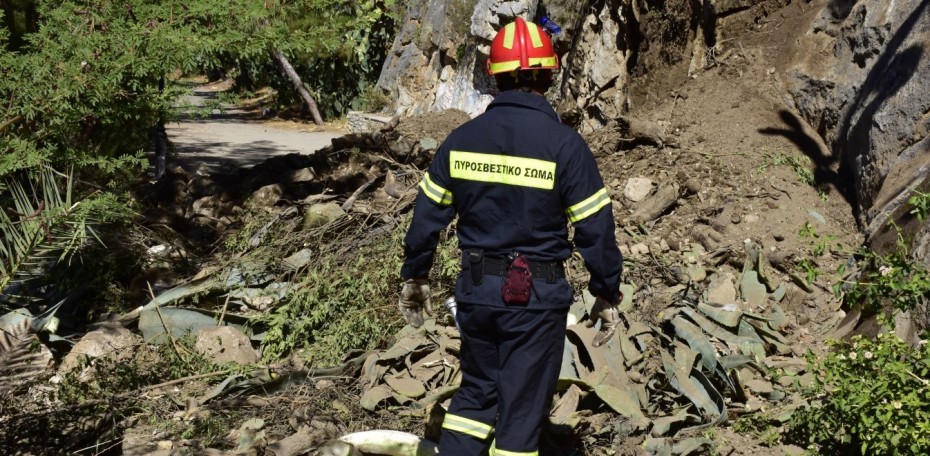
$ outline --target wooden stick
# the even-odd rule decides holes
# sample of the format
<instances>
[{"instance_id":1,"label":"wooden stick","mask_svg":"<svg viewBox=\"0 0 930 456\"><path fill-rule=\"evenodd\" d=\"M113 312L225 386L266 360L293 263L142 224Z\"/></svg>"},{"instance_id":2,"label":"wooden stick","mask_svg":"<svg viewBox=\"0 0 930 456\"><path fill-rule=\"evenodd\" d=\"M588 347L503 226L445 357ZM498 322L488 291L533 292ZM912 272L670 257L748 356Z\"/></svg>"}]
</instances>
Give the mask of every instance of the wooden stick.
<instances>
[{"instance_id":1,"label":"wooden stick","mask_svg":"<svg viewBox=\"0 0 930 456\"><path fill-rule=\"evenodd\" d=\"M229 301L230 301L230 296L231 295L227 294L219 319L218 326L222 326L225 315Z\"/></svg>"},{"instance_id":2,"label":"wooden stick","mask_svg":"<svg viewBox=\"0 0 930 456\"><path fill-rule=\"evenodd\" d=\"M158 316L168 337L172 344L173 348L176 353L178 357L183 359L183 356L178 346L176 341L173 336L170 329L167 325L160 310L160 306L155 305L155 308ZM155 298L151 284L151 283L147 281L147 285L150 296L150 298L154 300Z\"/></svg>"}]
</instances>

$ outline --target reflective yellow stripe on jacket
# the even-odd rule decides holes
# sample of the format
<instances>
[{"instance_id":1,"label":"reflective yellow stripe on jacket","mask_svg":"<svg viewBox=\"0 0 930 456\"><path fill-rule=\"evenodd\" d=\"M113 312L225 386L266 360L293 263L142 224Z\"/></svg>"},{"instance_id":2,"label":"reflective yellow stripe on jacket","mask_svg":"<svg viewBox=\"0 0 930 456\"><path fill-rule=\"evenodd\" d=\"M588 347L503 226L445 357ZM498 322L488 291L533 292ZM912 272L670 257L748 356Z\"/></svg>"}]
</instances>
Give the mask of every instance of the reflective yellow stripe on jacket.
<instances>
[{"instance_id":1,"label":"reflective yellow stripe on jacket","mask_svg":"<svg viewBox=\"0 0 930 456\"><path fill-rule=\"evenodd\" d=\"M452 178L491 183L496 183L550 190L554 189L556 167L556 163L544 160L514 156L458 151L452 150L450 154L450 174Z\"/></svg>"},{"instance_id":2,"label":"reflective yellow stripe on jacket","mask_svg":"<svg viewBox=\"0 0 930 456\"><path fill-rule=\"evenodd\" d=\"M442 424L442 428L471 436L481 440L487 439L494 429L489 425L473 420L459 416L447 413Z\"/></svg>"},{"instance_id":3,"label":"reflective yellow stripe on jacket","mask_svg":"<svg viewBox=\"0 0 930 456\"><path fill-rule=\"evenodd\" d=\"M451 192L433 182L430 178L428 173L424 173L424 176L420 184L420 188L423 190L425 195L437 204L446 206L451 205L453 201L453 197Z\"/></svg>"},{"instance_id":4,"label":"reflective yellow stripe on jacket","mask_svg":"<svg viewBox=\"0 0 930 456\"><path fill-rule=\"evenodd\" d=\"M610 199L608 195L606 187L605 187L590 197L581 202L570 207L565 211L571 223L575 223L588 217L594 214L599 210L610 203Z\"/></svg>"}]
</instances>

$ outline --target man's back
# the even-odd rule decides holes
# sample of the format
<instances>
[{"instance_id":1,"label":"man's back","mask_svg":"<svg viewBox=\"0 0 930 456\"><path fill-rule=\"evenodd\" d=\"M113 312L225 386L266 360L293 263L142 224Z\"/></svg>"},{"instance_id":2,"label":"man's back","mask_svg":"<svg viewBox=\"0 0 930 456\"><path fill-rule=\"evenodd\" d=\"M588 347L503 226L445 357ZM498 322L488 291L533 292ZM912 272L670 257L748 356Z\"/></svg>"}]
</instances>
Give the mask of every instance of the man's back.
<instances>
[{"instance_id":1,"label":"man's back","mask_svg":"<svg viewBox=\"0 0 930 456\"><path fill-rule=\"evenodd\" d=\"M429 172L434 182L445 182L454 198L452 203L459 217L458 233L461 249L481 248L490 256L504 256L513 251L519 251L530 258L548 261L568 259L571 251L567 230L568 217L566 211L575 191L588 196L604 187L594 165L589 167L588 175L579 180L575 172L586 155L594 163L587 146L575 131L560 123L555 112L543 97L519 91L502 93L489 107L487 112L457 129L448 137Z\"/></svg>"}]
</instances>

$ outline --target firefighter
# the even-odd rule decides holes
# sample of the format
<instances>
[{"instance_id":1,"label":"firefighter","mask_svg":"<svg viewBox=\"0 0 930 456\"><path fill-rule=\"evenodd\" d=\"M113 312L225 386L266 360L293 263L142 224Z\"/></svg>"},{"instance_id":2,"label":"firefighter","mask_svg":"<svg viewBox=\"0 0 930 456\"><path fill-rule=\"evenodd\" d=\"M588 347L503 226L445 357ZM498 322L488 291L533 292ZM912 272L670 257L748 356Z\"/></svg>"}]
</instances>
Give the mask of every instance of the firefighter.
<instances>
[{"instance_id":1,"label":"firefighter","mask_svg":"<svg viewBox=\"0 0 930 456\"><path fill-rule=\"evenodd\" d=\"M590 274L589 290L596 298L588 325L601 324L593 342L599 346L611 337L619 320L621 256L616 243L611 201L590 149L578 133L562 123L544 96L559 65L550 37L537 25L518 18L498 31L491 46L488 68L501 92L482 114L454 130L439 148L419 186L412 222L405 239L405 260L400 274L405 281L399 301L400 311L409 324L418 328L432 309L428 278L440 232L458 215L456 234L463 254L462 271L456 282L457 319L462 337L460 357L462 380L445 416L440 441L441 455L537 455L541 430L546 422L561 365L568 309L573 301L573 290L566 279L563 265L574 249L568 237L568 222L574 226L574 246L580 253Z\"/></svg>"}]
</instances>

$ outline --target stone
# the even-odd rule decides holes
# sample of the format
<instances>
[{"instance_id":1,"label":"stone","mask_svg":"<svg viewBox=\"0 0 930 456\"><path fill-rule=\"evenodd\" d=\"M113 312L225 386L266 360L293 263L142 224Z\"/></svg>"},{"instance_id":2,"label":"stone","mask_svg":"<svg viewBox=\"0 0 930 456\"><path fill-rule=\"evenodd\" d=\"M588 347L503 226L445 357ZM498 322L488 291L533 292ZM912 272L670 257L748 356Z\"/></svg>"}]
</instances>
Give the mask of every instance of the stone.
<instances>
[{"instance_id":1,"label":"stone","mask_svg":"<svg viewBox=\"0 0 930 456\"><path fill-rule=\"evenodd\" d=\"M199 353L217 363L231 362L242 365L255 364L259 359L258 354L252 346L248 337L238 329L228 326L202 328L195 332L196 341L195 348Z\"/></svg>"},{"instance_id":2,"label":"stone","mask_svg":"<svg viewBox=\"0 0 930 456\"><path fill-rule=\"evenodd\" d=\"M275 205L279 201L283 194L283 188L278 184L271 184L258 188L250 197L248 201L253 207L260 208L269 208Z\"/></svg>"},{"instance_id":3,"label":"stone","mask_svg":"<svg viewBox=\"0 0 930 456\"><path fill-rule=\"evenodd\" d=\"M776 449L786 456L802 456L808 454L808 451L796 445L779 445Z\"/></svg>"},{"instance_id":4,"label":"stone","mask_svg":"<svg viewBox=\"0 0 930 456\"><path fill-rule=\"evenodd\" d=\"M794 110L810 124L811 138L821 132L825 144L808 153L841 153L846 157L858 157L849 163L849 173L857 179L847 199L858 204L857 213L864 224L870 221L870 210L883 210L885 204L900 205L902 201L876 199L882 187L919 187L919 181L886 179L889 171L910 160L904 151L927 134L928 125L926 100L930 99L930 66L919 63L930 51L930 42L926 38L926 30L930 29L930 2L923 0L861 0L856 2L846 2L839 8L823 8L794 48L796 52L785 71L785 85L792 99ZM920 166L911 162L910 170L917 170Z\"/></svg>"},{"instance_id":5,"label":"stone","mask_svg":"<svg viewBox=\"0 0 930 456\"><path fill-rule=\"evenodd\" d=\"M356 111L349 111L347 114L347 128L350 133L359 133L376 131L382 128L390 122L392 118L391 116L379 114Z\"/></svg>"},{"instance_id":6,"label":"stone","mask_svg":"<svg viewBox=\"0 0 930 456\"><path fill-rule=\"evenodd\" d=\"M690 279L695 282L699 283L704 281L707 277L707 272L705 268L696 265L692 265L687 268L687 273Z\"/></svg>"},{"instance_id":7,"label":"stone","mask_svg":"<svg viewBox=\"0 0 930 456\"><path fill-rule=\"evenodd\" d=\"M645 178L630 178L624 186L623 191L624 196L629 200L633 202L639 202L643 200L651 193L653 184L652 180Z\"/></svg>"},{"instance_id":8,"label":"stone","mask_svg":"<svg viewBox=\"0 0 930 456\"><path fill-rule=\"evenodd\" d=\"M730 273L725 273L710 283L707 288L707 301L711 303L722 304L732 304L736 302L736 289L734 283L734 276Z\"/></svg>"},{"instance_id":9,"label":"stone","mask_svg":"<svg viewBox=\"0 0 930 456\"><path fill-rule=\"evenodd\" d=\"M437 149L440 143L436 139L429 137L425 137L419 140L419 145L421 150L426 151L432 151Z\"/></svg>"},{"instance_id":10,"label":"stone","mask_svg":"<svg viewBox=\"0 0 930 456\"><path fill-rule=\"evenodd\" d=\"M319 227L331 222L346 214L339 204L331 202L327 203L319 203L311 205L307 210L304 216L303 228L307 229Z\"/></svg>"},{"instance_id":11,"label":"stone","mask_svg":"<svg viewBox=\"0 0 930 456\"><path fill-rule=\"evenodd\" d=\"M316 172L314 171L312 167L305 167L307 168L298 169L291 172L287 175L286 180L288 183L292 183L309 182L315 180L317 176Z\"/></svg>"},{"instance_id":12,"label":"stone","mask_svg":"<svg viewBox=\"0 0 930 456\"><path fill-rule=\"evenodd\" d=\"M753 379L745 382L745 386L750 389L753 393L760 394L767 394L772 393L774 389L771 383L765 380L757 379Z\"/></svg>"},{"instance_id":13,"label":"stone","mask_svg":"<svg viewBox=\"0 0 930 456\"><path fill-rule=\"evenodd\" d=\"M198 199L193 202L191 208L193 214L204 216L214 219L219 217L222 208L222 204L217 196L206 196Z\"/></svg>"},{"instance_id":14,"label":"stone","mask_svg":"<svg viewBox=\"0 0 930 456\"><path fill-rule=\"evenodd\" d=\"M632 256L648 255L650 251L648 246L644 243L640 242L630 247L630 252Z\"/></svg>"},{"instance_id":15,"label":"stone","mask_svg":"<svg viewBox=\"0 0 930 456\"><path fill-rule=\"evenodd\" d=\"M93 358L107 358L117 361L126 361L132 357L136 347L142 343L142 338L124 327L113 325L89 332L81 338L64 358L59 368L59 373L68 373L81 365L82 359Z\"/></svg>"}]
</instances>

